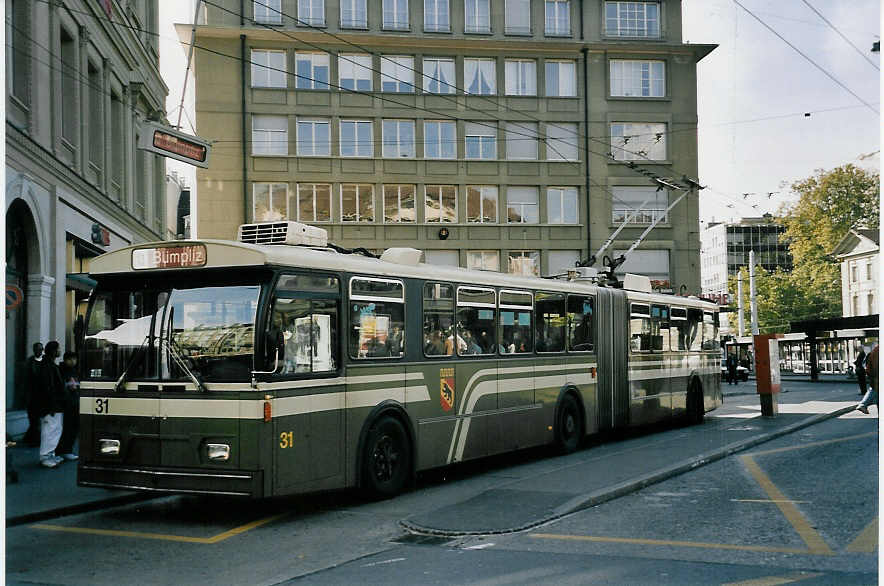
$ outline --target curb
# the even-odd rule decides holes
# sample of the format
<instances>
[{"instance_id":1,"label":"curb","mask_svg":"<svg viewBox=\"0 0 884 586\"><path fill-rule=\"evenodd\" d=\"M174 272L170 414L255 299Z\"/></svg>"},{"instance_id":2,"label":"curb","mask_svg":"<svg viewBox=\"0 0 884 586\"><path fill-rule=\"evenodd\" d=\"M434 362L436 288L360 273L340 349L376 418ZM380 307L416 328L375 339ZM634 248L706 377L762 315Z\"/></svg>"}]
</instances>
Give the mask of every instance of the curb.
<instances>
[{"instance_id":1,"label":"curb","mask_svg":"<svg viewBox=\"0 0 884 586\"><path fill-rule=\"evenodd\" d=\"M7 528L24 524L42 521L55 518L99 510L110 507L140 502L157 498L162 495L136 493L111 498L35 512L7 518L6 523Z\"/></svg>"},{"instance_id":2,"label":"curb","mask_svg":"<svg viewBox=\"0 0 884 586\"><path fill-rule=\"evenodd\" d=\"M506 534L524 531L558 519L572 513L598 505L722 459L739 452L829 419L838 417L855 410L855 406L848 406L832 412L819 414L777 430L751 438L731 443L707 454L700 454L682 461L624 482L576 497L555 509L550 515L516 527L491 531L447 531L419 526L404 520L400 521L400 525L414 533L455 537Z\"/></svg>"}]
</instances>

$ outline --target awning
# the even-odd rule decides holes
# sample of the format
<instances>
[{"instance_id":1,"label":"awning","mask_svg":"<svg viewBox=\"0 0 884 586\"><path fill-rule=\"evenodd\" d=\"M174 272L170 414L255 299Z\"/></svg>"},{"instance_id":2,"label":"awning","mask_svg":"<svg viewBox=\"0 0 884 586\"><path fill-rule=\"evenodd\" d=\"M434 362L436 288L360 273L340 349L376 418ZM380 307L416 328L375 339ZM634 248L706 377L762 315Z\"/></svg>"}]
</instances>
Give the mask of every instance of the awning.
<instances>
[{"instance_id":1,"label":"awning","mask_svg":"<svg viewBox=\"0 0 884 586\"><path fill-rule=\"evenodd\" d=\"M73 289L87 293L91 293L97 283L95 280L90 278L87 273L68 273L66 276L66 289Z\"/></svg>"}]
</instances>

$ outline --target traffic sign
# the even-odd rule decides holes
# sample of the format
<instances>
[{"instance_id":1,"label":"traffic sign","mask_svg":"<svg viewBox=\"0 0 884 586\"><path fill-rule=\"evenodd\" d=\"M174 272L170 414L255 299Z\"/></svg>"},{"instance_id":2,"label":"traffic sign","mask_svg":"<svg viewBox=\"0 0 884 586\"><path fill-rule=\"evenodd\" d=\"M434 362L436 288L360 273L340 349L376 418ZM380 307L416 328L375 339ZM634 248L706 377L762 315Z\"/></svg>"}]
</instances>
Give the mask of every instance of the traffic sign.
<instances>
[{"instance_id":1,"label":"traffic sign","mask_svg":"<svg viewBox=\"0 0 884 586\"><path fill-rule=\"evenodd\" d=\"M21 306L24 298L21 288L15 285L6 285L6 310L14 310Z\"/></svg>"}]
</instances>

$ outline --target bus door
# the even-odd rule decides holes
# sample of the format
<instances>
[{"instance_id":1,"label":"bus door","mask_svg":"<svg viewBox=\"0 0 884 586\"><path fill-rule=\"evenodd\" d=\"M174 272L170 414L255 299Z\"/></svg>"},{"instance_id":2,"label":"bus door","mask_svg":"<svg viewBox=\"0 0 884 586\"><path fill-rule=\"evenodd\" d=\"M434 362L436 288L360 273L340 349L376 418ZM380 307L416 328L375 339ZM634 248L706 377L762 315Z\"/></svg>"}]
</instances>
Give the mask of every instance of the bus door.
<instances>
[{"instance_id":1,"label":"bus door","mask_svg":"<svg viewBox=\"0 0 884 586\"><path fill-rule=\"evenodd\" d=\"M670 354L669 326L670 322L670 310L667 305L651 304L651 347L654 358L652 362L657 370L657 375L654 379L654 390L659 398L660 416L664 418L672 417L672 395L671 376L674 361Z\"/></svg>"},{"instance_id":2,"label":"bus door","mask_svg":"<svg viewBox=\"0 0 884 586\"><path fill-rule=\"evenodd\" d=\"M624 426L630 422L629 403L630 398L628 376L629 360L629 317L626 293L621 290L599 288L597 294L597 328L598 396L599 430L606 430Z\"/></svg>"}]
</instances>

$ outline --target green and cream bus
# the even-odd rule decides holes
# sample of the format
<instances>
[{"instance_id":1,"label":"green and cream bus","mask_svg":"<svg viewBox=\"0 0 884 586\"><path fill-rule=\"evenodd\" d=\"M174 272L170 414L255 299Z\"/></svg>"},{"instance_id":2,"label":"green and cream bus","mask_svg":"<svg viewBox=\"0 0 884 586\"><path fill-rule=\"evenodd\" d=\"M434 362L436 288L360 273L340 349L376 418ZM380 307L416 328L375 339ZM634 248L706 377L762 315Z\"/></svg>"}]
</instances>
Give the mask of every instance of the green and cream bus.
<instances>
[{"instance_id":1,"label":"green and cream bus","mask_svg":"<svg viewBox=\"0 0 884 586\"><path fill-rule=\"evenodd\" d=\"M600 286L583 279L547 279L422 264L419 250L390 248L379 259L326 246L316 229L290 222L243 225L238 241L176 241L132 246L95 258L90 268L97 285L91 297L81 349L81 426L78 483L85 486L264 497L356 486L383 497L401 492L419 471L518 449L549 444L573 452L585 436L620 428L681 419L696 422L721 403L717 305L697 299Z\"/></svg>"}]
</instances>

